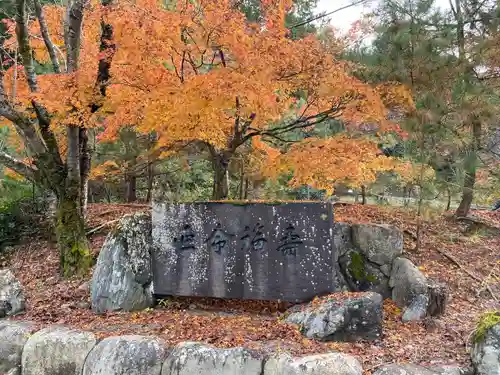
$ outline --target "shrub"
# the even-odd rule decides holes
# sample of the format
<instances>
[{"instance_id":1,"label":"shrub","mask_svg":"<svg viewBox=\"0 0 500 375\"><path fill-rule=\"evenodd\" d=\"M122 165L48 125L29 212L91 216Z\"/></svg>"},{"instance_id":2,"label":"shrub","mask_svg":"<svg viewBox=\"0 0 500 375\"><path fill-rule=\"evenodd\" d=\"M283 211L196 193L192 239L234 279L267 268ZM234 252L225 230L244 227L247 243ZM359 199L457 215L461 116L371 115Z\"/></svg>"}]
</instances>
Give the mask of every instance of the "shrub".
<instances>
[{"instance_id":1,"label":"shrub","mask_svg":"<svg viewBox=\"0 0 500 375\"><path fill-rule=\"evenodd\" d=\"M7 246L17 244L23 235L34 234L36 230L40 229L38 222L41 214L48 210L43 200L37 199L36 196L41 194L37 190L33 189L32 185L24 181L13 180L5 176L0 182L0 252Z\"/></svg>"}]
</instances>

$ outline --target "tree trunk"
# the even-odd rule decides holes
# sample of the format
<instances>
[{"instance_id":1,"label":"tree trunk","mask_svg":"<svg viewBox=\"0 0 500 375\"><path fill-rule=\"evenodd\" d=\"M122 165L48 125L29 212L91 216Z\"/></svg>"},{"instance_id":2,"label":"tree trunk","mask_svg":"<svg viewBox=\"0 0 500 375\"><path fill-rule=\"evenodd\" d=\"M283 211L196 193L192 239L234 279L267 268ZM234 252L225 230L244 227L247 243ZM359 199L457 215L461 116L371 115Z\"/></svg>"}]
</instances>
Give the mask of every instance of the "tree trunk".
<instances>
[{"instance_id":1,"label":"tree trunk","mask_svg":"<svg viewBox=\"0 0 500 375\"><path fill-rule=\"evenodd\" d=\"M217 151L212 148L211 151L214 176L213 192L212 199L215 200L223 200L228 198L229 187L228 172L229 163L232 156L232 152L228 151Z\"/></svg>"},{"instance_id":2,"label":"tree trunk","mask_svg":"<svg viewBox=\"0 0 500 375\"><path fill-rule=\"evenodd\" d=\"M137 179L135 175L131 176L128 176L126 186L127 184L126 198L126 202L129 203L134 202L137 200L136 189L137 183Z\"/></svg>"},{"instance_id":3,"label":"tree trunk","mask_svg":"<svg viewBox=\"0 0 500 375\"><path fill-rule=\"evenodd\" d=\"M248 199L249 185L249 179L246 178L245 180L244 195L244 199L246 200Z\"/></svg>"},{"instance_id":4,"label":"tree trunk","mask_svg":"<svg viewBox=\"0 0 500 375\"><path fill-rule=\"evenodd\" d=\"M428 286L429 294L429 301L427 309L427 316L440 316L444 315L447 305L449 298L449 291L447 285L444 283L438 283L434 281L431 281Z\"/></svg>"},{"instance_id":5,"label":"tree trunk","mask_svg":"<svg viewBox=\"0 0 500 375\"><path fill-rule=\"evenodd\" d=\"M365 185L363 185L361 186L362 200L362 205L366 205L366 189Z\"/></svg>"},{"instance_id":6,"label":"tree trunk","mask_svg":"<svg viewBox=\"0 0 500 375\"><path fill-rule=\"evenodd\" d=\"M481 128L481 123L478 118L474 118L472 123L473 143L470 149L470 154L465 163L465 177L462 192L462 198L460 204L455 213L455 217L467 217L473 200L474 187L476 179L477 159L477 152L480 148Z\"/></svg>"},{"instance_id":7,"label":"tree trunk","mask_svg":"<svg viewBox=\"0 0 500 375\"><path fill-rule=\"evenodd\" d=\"M154 168L152 164L151 163L148 167L147 174L148 172L147 179L147 189L146 202L151 202L152 200L152 192L154 180Z\"/></svg>"},{"instance_id":8,"label":"tree trunk","mask_svg":"<svg viewBox=\"0 0 500 375\"><path fill-rule=\"evenodd\" d=\"M61 273L66 277L85 274L92 265L92 257L90 251L90 247L86 237L84 221L80 205L79 186L67 190L64 195L58 198L56 215L57 219L56 230L57 245L60 253L60 261Z\"/></svg>"},{"instance_id":9,"label":"tree trunk","mask_svg":"<svg viewBox=\"0 0 500 375\"><path fill-rule=\"evenodd\" d=\"M476 175L475 167L471 167L466 170L466 174L464 184L462 191L462 198L458 208L455 213L455 217L465 217L468 215L473 199L473 191L475 183Z\"/></svg>"},{"instance_id":10,"label":"tree trunk","mask_svg":"<svg viewBox=\"0 0 500 375\"><path fill-rule=\"evenodd\" d=\"M239 193L239 199L242 200L244 195L244 188L245 180L244 165L242 160L240 170Z\"/></svg>"},{"instance_id":11,"label":"tree trunk","mask_svg":"<svg viewBox=\"0 0 500 375\"><path fill-rule=\"evenodd\" d=\"M60 256L60 266L62 274L66 277L78 274L85 274L91 266L92 260L90 253L90 248L86 238L85 230L84 203L86 194L88 171L90 164L90 155L87 154L86 133L83 133L79 127L70 125L67 129L67 174L64 187L58 190L58 202L57 213L56 234Z\"/></svg>"},{"instance_id":12,"label":"tree trunk","mask_svg":"<svg viewBox=\"0 0 500 375\"><path fill-rule=\"evenodd\" d=\"M78 133L79 149L78 158L79 156L80 186L80 202L81 200L80 207L81 211L84 218L86 217L87 206L88 202L88 181L90 172L91 164L91 149L89 144L88 133L86 128L80 128Z\"/></svg>"},{"instance_id":13,"label":"tree trunk","mask_svg":"<svg viewBox=\"0 0 500 375\"><path fill-rule=\"evenodd\" d=\"M449 187L448 186L446 187L447 191L447 202L446 211L449 211L451 207L451 191Z\"/></svg>"},{"instance_id":14,"label":"tree trunk","mask_svg":"<svg viewBox=\"0 0 500 375\"><path fill-rule=\"evenodd\" d=\"M86 218L88 203L88 194L89 188L88 181L88 177L85 177L81 185L81 190L80 194L81 198L81 208L83 217Z\"/></svg>"}]
</instances>

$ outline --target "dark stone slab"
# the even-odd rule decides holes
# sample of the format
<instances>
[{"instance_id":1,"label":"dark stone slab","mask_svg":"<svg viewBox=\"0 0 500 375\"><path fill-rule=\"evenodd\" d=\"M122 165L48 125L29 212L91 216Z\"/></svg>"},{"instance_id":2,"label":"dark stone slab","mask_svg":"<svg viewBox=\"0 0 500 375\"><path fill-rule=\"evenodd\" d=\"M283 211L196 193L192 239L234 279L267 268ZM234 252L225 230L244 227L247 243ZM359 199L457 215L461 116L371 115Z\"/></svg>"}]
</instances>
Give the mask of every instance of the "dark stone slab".
<instances>
[{"instance_id":1,"label":"dark stone slab","mask_svg":"<svg viewBox=\"0 0 500 375\"><path fill-rule=\"evenodd\" d=\"M154 293L160 295L195 296L273 300L296 302L306 301L316 296L339 290L335 264L336 256L333 250L333 206L329 203L298 202L290 203L251 203L247 204L208 202L184 204L153 203L153 234L154 248L152 260Z\"/></svg>"}]
</instances>

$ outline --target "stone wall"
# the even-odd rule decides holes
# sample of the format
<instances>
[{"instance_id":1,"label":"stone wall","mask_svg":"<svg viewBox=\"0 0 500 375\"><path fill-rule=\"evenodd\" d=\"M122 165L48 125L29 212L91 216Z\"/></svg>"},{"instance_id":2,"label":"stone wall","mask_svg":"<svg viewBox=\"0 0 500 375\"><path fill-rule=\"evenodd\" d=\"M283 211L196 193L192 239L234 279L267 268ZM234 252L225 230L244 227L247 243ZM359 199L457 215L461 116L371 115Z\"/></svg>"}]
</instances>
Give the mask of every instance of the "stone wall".
<instances>
[{"instance_id":1,"label":"stone wall","mask_svg":"<svg viewBox=\"0 0 500 375\"><path fill-rule=\"evenodd\" d=\"M243 348L222 349L195 342L183 342L169 349L159 337L132 335L110 337L100 340L92 333L60 326L51 326L36 332L30 322L3 320L0 323L0 374L17 375L205 375L363 375L363 368L358 359L351 355L335 352L299 357L293 357L283 351L264 354ZM374 374L379 375L447 375L451 374L470 375L469 370L455 367L437 368L429 368L408 364L394 364L387 366L381 366ZM481 375L492 375L492 372L482 372Z\"/></svg>"},{"instance_id":2,"label":"stone wall","mask_svg":"<svg viewBox=\"0 0 500 375\"><path fill-rule=\"evenodd\" d=\"M35 333L33 327L29 322L23 322L5 320L0 322L0 373L11 375L197 375L307 375L326 375L330 374L347 375L362 375L362 367L358 360L351 356L339 353L333 353L295 358L283 353L277 353L266 355L242 348L221 349L194 342L183 342L172 348L167 348L164 342L157 337L132 335L109 337L99 341L93 333L57 326L48 327Z\"/></svg>"}]
</instances>

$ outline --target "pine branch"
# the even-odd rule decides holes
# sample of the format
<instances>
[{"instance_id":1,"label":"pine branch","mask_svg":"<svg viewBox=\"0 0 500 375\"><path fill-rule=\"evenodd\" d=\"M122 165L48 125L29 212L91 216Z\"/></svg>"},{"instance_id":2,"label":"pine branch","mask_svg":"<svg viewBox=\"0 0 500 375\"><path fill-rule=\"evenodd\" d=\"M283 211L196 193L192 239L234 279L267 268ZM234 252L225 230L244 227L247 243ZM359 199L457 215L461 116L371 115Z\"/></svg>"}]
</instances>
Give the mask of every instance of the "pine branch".
<instances>
[{"instance_id":1,"label":"pine branch","mask_svg":"<svg viewBox=\"0 0 500 375\"><path fill-rule=\"evenodd\" d=\"M290 29L296 28L310 23L338 12L363 3L367 2L369 0L359 0L352 3L334 10L329 12L322 13L318 15L304 21L296 24L290 27Z\"/></svg>"}]
</instances>

